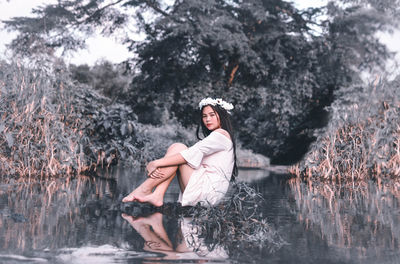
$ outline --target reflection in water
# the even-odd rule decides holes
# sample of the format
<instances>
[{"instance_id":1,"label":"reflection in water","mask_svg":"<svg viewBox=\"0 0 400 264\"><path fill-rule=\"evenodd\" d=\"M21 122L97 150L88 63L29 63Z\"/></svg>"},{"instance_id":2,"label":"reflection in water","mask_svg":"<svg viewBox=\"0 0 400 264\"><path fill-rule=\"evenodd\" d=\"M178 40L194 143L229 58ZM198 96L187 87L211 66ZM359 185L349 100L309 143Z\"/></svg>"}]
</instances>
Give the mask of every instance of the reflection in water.
<instances>
[{"instance_id":1,"label":"reflection in water","mask_svg":"<svg viewBox=\"0 0 400 264\"><path fill-rule=\"evenodd\" d=\"M114 195L115 181L98 181L85 177L73 178L32 183L22 181L2 186L0 193L0 210L1 214L0 223L1 230L0 237L2 252L20 253L32 250L43 249L49 250L70 245L76 245L78 239L86 240L90 239L94 226L90 218L95 216L105 220L111 215L100 215L107 212L101 212L98 201L100 200L104 206L110 205ZM95 207L87 206L91 203L97 203Z\"/></svg>"},{"instance_id":2,"label":"reflection in water","mask_svg":"<svg viewBox=\"0 0 400 264\"><path fill-rule=\"evenodd\" d=\"M126 262L140 260L149 260L184 259L199 262L213 260L222 262L232 260L232 255L240 251L236 246L245 245L246 241L219 241L220 230L226 230L224 238L235 237L243 234L233 233L244 229L232 229L233 225L227 225L220 210L221 219L217 217L211 221L202 219L209 224L199 226L202 222L191 223L191 218L183 218L190 212L171 202L177 200L179 188L177 184L170 189L165 207L159 209L149 206L132 203L128 205L121 203L122 198L130 188L143 178L143 172L133 172L129 170L117 170L100 178L80 177L35 182L27 180L11 181L0 185L0 262L44 261L62 263L75 263L79 260L114 262ZM245 205L238 203L230 206L235 209L235 214L246 212L243 207L240 211L237 206ZM251 216L252 223L257 220L257 216ZM258 254L263 245L257 245ZM243 250L250 252L248 247L243 247ZM244 198L238 195L239 200Z\"/></svg>"},{"instance_id":3,"label":"reflection in water","mask_svg":"<svg viewBox=\"0 0 400 264\"><path fill-rule=\"evenodd\" d=\"M191 260L212 258L213 260L224 259L229 257L222 247L216 247L210 252L202 239L198 237L197 228L190 223L191 218L183 218L179 219L179 227L176 232L169 237L163 223L163 215L157 212L145 217L134 217L126 214L122 214L122 217L140 234L144 241L143 249L148 252L163 253L163 257L151 258L145 258L148 259L155 260L159 259L166 260L176 260L189 259Z\"/></svg>"},{"instance_id":4,"label":"reflection in water","mask_svg":"<svg viewBox=\"0 0 400 264\"><path fill-rule=\"evenodd\" d=\"M378 259L382 262L386 261L399 263L400 258L399 252L400 246L400 210L399 206L400 192L400 182L396 180L391 180L384 183L379 180L375 182L359 182L346 185L334 185L309 182L305 183L296 178L289 181L290 188L295 200L298 213L298 220L304 223L305 227L323 238L330 245L335 247L349 257L355 257L360 260L373 257Z\"/></svg>"},{"instance_id":5,"label":"reflection in water","mask_svg":"<svg viewBox=\"0 0 400 264\"><path fill-rule=\"evenodd\" d=\"M235 191L235 199L231 199L219 206L197 211L187 211L174 203L178 196L178 183L171 188L166 205L160 209L135 203L127 205L120 201L132 187L144 178L143 172L134 172L122 169L99 178L79 177L40 182L11 181L0 185L0 262L37 262L62 263L128 263L144 261L175 262L201 262L205 261L224 262L244 262L265 263L266 258L271 263L400 263L400 181L374 182L361 182L347 186L319 185L276 175L270 175L251 184L262 194L262 201L249 189L243 189L247 193Z\"/></svg>"},{"instance_id":6,"label":"reflection in water","mask_svg":"<svg viewBox=\"0 0 400 264\"><path fill-rule=\"evenodd\" d=\"M127 231L120 213L126 208L120 201L126 191L143 178L144 172L117 168L106 173L100 178L94 178L83 176L43 181L35 181L31 179L8 180L0 185L0 242L1 254L19 254L30 255L39 253L44 255L53 254L57 250L65 248L75 248L84 245L101 245L108 244L120 246L126 244ZM178 194L170 193L166 197L171 201L177 199Z\"/></svg>"},{"instance_id":7,"label":"reflection in water","mask_svg":"<svg viewBox=\"0 0 400 264\"><path fill-rule=\"evenodd\" d=\"M166 256L162 259L210 259L214 260L233 259L241 262L251 260L255 262L262 259L262 254L274 252L287 244L275 229L267 221L262 212L265 202L259 194L252 188L242 183L232 185L225 199L216 206L212 207L205 207L197 206L190 208L182 208L170 223L177 225L177 228L171 228L170 224L165 227L162 214L158 212L145 217L135 217L123 214L124 219L140 234L144 241L143 250L162 253ZM164 230L178 230L168 235ZM171 219L170 211L167 216Z\"/></svg>"}]
</instances>

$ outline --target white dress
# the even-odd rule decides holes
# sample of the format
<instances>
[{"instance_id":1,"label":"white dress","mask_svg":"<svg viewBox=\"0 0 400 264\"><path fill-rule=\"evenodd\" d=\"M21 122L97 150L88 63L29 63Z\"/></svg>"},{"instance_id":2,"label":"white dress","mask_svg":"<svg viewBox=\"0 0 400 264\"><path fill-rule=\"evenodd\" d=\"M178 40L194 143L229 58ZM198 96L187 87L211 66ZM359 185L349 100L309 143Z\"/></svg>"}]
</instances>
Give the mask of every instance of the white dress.
<instances>
[{"instance_id":1,"label":"white dress","mask_svg":"<svg viewBox=\"0 0 400 264\"><path fill-rule=\"evenodd\" d=\"M191 147L181 152L180 153L187 162L194 170L183 193L180 193L179 199L178 201L184 206L192 206L200 202L204 205L216 205L226 193L228 189L232 173L234 162L233 143L229 138L219 132L213 131L211 134Z\"/></svg>"}]
</instances>

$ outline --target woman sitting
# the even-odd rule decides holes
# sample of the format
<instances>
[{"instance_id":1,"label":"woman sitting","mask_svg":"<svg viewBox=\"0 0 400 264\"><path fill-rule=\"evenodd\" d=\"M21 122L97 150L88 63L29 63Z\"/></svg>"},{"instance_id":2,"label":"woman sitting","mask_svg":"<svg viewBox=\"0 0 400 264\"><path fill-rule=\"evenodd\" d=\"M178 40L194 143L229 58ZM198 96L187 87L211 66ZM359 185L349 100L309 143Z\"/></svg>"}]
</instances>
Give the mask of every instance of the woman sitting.
<instances>
[{"instance_id":1,"label":"woman sitting","mask_svg":"<svg viewBox=\"0 0 400 264\"><path fill-rule=\"evenodd\" d=\"M189 148L181 143L175 143L170 146L163 158L149 162L146 167L148 177L145 181L121 201L126 202L146 202L158 207L163 205L164 194L175 175L177 174L181 192L180 191L179 202L184 206L192 206L200 202L206 205L214 205L218 203L228 190L229 182L237 175L236 156L236 149L231 121L229 111L233 109L233 105L220 99L207 98L200 101L199 106L201 113L201 120L196 133L198 138L200 139L199 133L201 128L204 138Z\"/></svg>"}]
</instances>

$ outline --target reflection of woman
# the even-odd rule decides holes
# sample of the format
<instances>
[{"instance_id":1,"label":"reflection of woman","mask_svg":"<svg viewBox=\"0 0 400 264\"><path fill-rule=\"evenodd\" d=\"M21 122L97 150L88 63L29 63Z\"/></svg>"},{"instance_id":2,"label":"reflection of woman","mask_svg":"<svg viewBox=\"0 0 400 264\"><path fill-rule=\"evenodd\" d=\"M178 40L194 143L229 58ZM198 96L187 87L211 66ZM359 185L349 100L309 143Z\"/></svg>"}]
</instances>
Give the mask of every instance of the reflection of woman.
<instances>
[{"instance_id":1,"label":"reflection of woman","mask_svg":"<svg viewBox=\"0 0 400 264\"><path fill-rule=\"evenodd\" d=\"M146 251L164 254L163 260L171 259L201 259L205 258L220 259L228 258L227 252L220 246L213 247L212 251L209 251L204 241L204 238L199 238L197 227L191 224L189 219L186 218L180 219L180 229L176 235L176 242L173 238L174 244L169 238L163 224L163 214L156 212L149 216L145 217L133 217L123 213L122 216L139 234L145 240L143 249Z\"/></svg>"},{"instance_id":2,"label":"reflection of woman","mask_svg":"<svg viewBox=\"0 0 400 264\"><path fill-rule=\"evenodd\" d=\"M130 202L134 201L143 202L147 202L157 206L163 205L164 194L173 178L178 172L178 179L181 191L179 199L183 206L190 205L194 205L199 202L213 205L219 202L226 192L228 188L231 177L236 175L237 171L236 164L235 144L233 136L233 130L228 111L233 109L232 105L220 99L215 99L207 98L200 101L199 105L201 112L201 120L197 132L197 137L200 139L199 135L200 127L205 138L189 148L180 143L174 143L168 149L164 157L150 162L146 168L149 177L138 187L122 200L124 202Z\"/></svg>"},{"instance_id":3,"label":"reflection of woman","mask_svg":"<svg viewBox=\"0 0 400 264\"><path fill-rule=\"evenodd\" d=\"M140 217L136 218L132 216L126 214L122 214L122 216L142 237L145 241L143 249L147 251L162 251L160 252L169 251L173 251L173 246L163 226L161 213L155 213L147 217Z\"/></svg>"}]
</instances>

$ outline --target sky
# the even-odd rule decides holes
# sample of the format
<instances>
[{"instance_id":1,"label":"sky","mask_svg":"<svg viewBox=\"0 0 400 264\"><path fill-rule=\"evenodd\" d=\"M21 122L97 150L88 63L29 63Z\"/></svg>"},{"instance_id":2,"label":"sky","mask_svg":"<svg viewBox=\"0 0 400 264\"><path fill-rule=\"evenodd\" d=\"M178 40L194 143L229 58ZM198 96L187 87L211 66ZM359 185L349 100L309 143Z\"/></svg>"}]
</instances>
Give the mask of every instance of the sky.
<instances>
[{"instance_id":1,"label":"sky","mask_svg":"<svg viewBox=\"0 0 400 264\"><path fill-rule=\"evenodd\" d=\"M103 59L109 60L114 63L119 63L132 56L126 47L118 43L114 39L98 36L87 39L87 49L71 54L64 55L64 59L68 62L76 64L81 64L85 63L91 65L95 64L96 61ZM0 20L6 20L16 16L30 16L32 8L57 2L56 0L0 0ZM387 44L389 50L395 51L399 53L394 59L400 62L400 31L393 35L387 34L381 34L380 37L383 42ZM14 33L10 33L0 29L0 54L8 53L4 45L8 43L17 35ZM297 8L306 8L310 6L322 6L326 4L327 0L293 0L294 3Z\"/></svg>"},{"instance_id":2,"label":"sky","mask_svg":"<svg viewBox=\"0 0 400 264\"><path fill-rule=\"evenodd\" d=\"M82 64L84 63L92 65L98 60L105 59L115 63L119 63L132 55L125 46L121 45L111 38L106 38L98 35L98 36L87 39L87 44L88 48L73 54L67 54L65 58L68 62L76 64ZM30 16L32 8L46 4L58 3L56 0L0 0L0 20L6 20L18 16ZM15 33L10 33L0 29L0 54L7 53L5 45L9 43L16 35Z\"/></svg>"}]
</instances>

